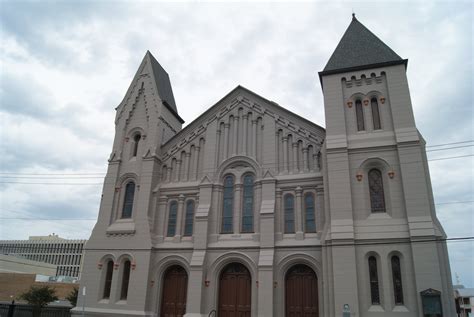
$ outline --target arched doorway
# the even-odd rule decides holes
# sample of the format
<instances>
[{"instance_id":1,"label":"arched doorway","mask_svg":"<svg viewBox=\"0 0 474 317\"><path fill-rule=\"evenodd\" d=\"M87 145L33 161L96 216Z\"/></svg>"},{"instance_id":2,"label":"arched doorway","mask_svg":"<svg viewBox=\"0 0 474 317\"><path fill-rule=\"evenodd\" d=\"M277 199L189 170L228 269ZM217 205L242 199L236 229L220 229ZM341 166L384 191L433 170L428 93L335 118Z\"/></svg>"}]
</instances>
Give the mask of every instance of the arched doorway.
<instances>
[{"instance_id":1,"label":"arched doorway","mask_svg":"<svg viewBox=\"0 0 474 317\"><path fill-rule=\"evenodd\" d=\"M162 296L160 314L161 317L180 317L184 315L186 311L186 303L187 293L188 277L186 271L180 266L176 265L167 269L164 275L163 281Z\"/></svg>"},{"instance_id":2,"label":"arched doorway","mask_svg":"<svg viewBox=\"0 0 474 317\"><path fill-rule=\"evenodd\" d=\"M299 264L290 268L287 273L285 279L285 307L287 317L305 316L306 317L319 317L318 298L318 286L316 274L311 268L305 265Z\"/></svg>"},{"instance_id":3,"label":"arched doorway","mask_svg":"<svg viewBox=\"0 0 474 317\"><path fill-rule=\"evenodd\" d=\"M251 278L250 273L245 266L239 263L231 263L224 268L220 276L219 289L218 316L221 317L251 317Z\"/></svg>"}]
</instances>

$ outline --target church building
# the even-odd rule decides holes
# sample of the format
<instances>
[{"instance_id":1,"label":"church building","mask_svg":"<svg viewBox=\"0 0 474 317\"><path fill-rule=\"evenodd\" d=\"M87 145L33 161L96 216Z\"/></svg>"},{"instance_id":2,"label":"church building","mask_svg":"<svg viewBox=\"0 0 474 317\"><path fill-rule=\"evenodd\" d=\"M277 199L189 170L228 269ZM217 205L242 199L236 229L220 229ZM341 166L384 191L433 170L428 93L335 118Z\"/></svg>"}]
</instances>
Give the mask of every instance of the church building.
<instances>
[{"instance_id":1,"label":"church building","mask_svg":"<svg viewBox=\"0 0 474 317\"><path fill-rule=\"evenodd\" d=\"M319 77L324 97L325 129L242 86L238 86L184 128L173 94L168 74L151 53L147 52L123 100L116 109L115 137L104 184L98 219L86 247L78 305L72 314L91 316L182 316L190 317L303 316L311 317L365 316L456 316L445 232L436 216L424 140L416 127L406 74L407 63L354 17Z\"/></svg>"}]
</instances>

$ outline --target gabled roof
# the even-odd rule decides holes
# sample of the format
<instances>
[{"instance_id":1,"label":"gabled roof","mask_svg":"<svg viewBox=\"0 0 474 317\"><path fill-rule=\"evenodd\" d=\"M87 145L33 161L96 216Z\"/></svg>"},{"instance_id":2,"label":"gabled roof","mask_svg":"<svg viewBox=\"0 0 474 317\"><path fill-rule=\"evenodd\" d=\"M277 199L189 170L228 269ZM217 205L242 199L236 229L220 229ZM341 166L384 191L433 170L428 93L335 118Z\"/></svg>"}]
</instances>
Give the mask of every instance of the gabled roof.
<instances>
[{"instance_id":1,"label":"gabled roof","mask_svg":"<svg viewBox=\"0 0 474 317\"><path fill-rule=\"evenodd\" d=\"M148 50L146 55L148 55L154 76L155 81L157 90L162 101L165 102L177 113L177 109L169 77L168 73L164 69L155 58Z\"/></svg>"},{"instance_id":2,"label":"gabled roof","mask_svg":"<svg viewBox=\"0 0 474 317\"><path fill-rule=\"evenodd\" d=\"M407 61L403 59L388 46L356 19L354 14L350 24L322 72L320 72L320 76L330 74L363 69L389 65L402 64L406 65Z\"/></svg>"}]
</instances>

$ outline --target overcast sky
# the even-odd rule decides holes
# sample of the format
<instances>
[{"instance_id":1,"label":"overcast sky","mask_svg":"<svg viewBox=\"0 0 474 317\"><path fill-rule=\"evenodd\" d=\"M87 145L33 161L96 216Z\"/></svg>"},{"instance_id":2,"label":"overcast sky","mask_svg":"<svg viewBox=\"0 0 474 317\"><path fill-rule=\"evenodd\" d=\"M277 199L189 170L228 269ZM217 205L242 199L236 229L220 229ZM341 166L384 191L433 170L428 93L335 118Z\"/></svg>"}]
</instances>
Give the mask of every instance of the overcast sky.
<instances>
[{"instance_id":1,"label":"overcast sky","mask_svg":"<svg viewBox=\"0 0 474 317\"><path fill-rule=\"evenodd\" d=\"M474 236L473 195L473 143L450 144L474 140L472 94L473 54L473 6L470 1L368 2L231 3L181 3L82 1L46 2L0 1L0 68L0 214L0 239L27 239L29 235L46 235L54 232L65 238L88 238L98 213L103 179L114 136L114 109L121 101L146 51L150 50L170 75L178 111L187 124L239 84L324 127L323 99L317 74L324 66L350 22L353 9L358 19L401 56L410 60L407 71L417 125L429 145L452 144L444 147L430 147L428 154L437 213L449 237ZM449 247L452 274L458 273L462 283L474 288L474 242L450 242Z\"/></svg>"}]
</instances>

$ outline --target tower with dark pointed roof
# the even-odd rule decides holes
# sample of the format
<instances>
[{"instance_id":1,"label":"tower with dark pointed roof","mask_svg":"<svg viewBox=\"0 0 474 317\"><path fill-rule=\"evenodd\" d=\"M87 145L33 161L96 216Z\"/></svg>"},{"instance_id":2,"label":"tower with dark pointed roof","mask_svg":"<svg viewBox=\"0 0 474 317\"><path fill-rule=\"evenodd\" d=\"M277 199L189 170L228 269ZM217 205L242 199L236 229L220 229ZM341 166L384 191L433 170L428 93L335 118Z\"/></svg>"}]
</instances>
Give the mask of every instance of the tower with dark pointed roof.
<instances>
[{"instance_id":1,"label":"tower with dark pointed roof","mask_svg":"<svg viewBox=\"0 0 474 317\"><path fill-rule=\"evenodd\" d=\"M329 279L330 296L333 300L328 316L341 316L343 305L348 304L352 313L362 317L383 314L421 316L426 299L423 294L429 289L437 290L440 316L454 316L451 282L446 243L432 241L443 240L446 236L435 214L424 141L416 127L406 74L407 60L402 58L354 17L325 67L319 74L323 91L326 122L325 157L325 177L328 191L327 200L330 218L326 230L325 241L333 245L344 245L328 252L327 262L332 269ZM370 241L376 241L382 245L362 246ZM416 243L421 240L428 240L432 242Z\"/></svg>"}]
</instances>

